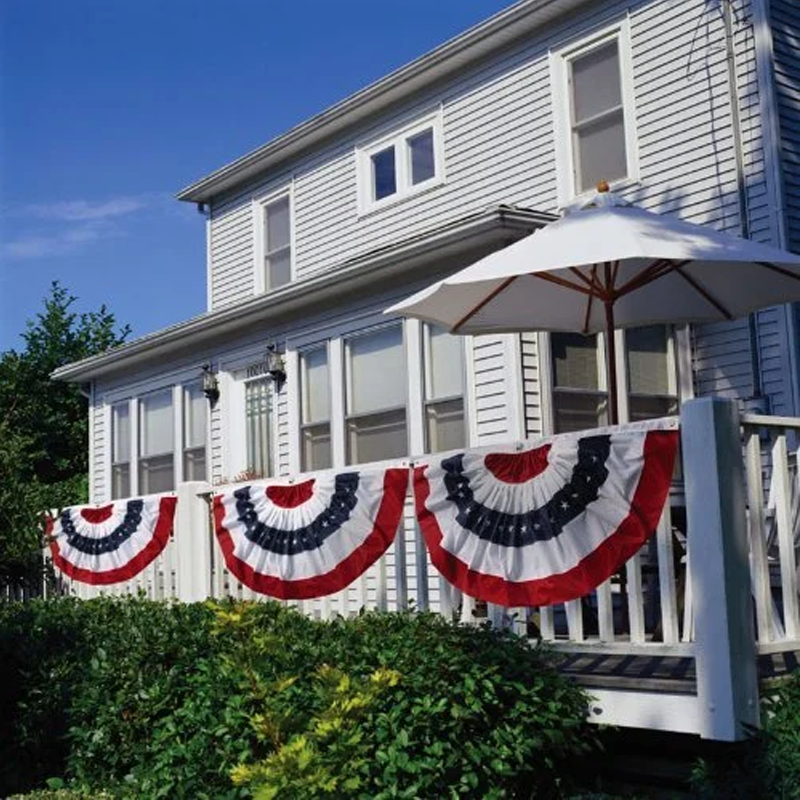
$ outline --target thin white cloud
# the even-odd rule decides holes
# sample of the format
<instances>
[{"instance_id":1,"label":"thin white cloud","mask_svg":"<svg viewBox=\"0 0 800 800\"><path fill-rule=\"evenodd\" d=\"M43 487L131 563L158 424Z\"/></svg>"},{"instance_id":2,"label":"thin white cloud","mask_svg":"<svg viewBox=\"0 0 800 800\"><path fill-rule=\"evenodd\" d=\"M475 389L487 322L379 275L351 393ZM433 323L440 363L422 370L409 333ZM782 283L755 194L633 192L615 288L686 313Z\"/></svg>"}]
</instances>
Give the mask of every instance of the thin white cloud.
<instances>
[{"instance_id":1,"label":"thin white cloud","mask_svg":"<svg viewBox=\"0 0 800 800\"><path fill-rule=\"evenodd\" d=\"M26 232L9 241L0 244L0 256L11 259L42 258L46 256L57 256L73 253L84 245L111 236L118 236L122 233L117 227L102 220L98 220L64 227L60 230L44 233L37 231Z\"/></svg>"},{"instance_id":2,"label":"thin white cloud","mask_svg":"<svg viewBox=\"0 0 800 800\"><path fill-rule=\"evenodd\" d=\"M103 202L91 202L83 200L65 201L46 204L36 204L25 207L28 213L40 219L57 220L68 222L77 222L109 219L127 215L143 209L146 205L145 197L127 197L123 196Z\"/></svg>"}]
</instances>

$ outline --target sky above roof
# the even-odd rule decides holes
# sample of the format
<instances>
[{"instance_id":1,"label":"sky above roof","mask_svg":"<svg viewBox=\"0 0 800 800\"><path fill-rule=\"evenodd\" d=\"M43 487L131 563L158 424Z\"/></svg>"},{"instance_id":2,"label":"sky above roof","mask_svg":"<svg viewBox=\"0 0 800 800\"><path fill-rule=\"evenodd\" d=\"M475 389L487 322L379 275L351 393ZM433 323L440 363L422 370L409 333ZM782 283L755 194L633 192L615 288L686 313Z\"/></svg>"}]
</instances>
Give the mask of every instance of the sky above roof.
<instances>
[{"instance_id":1,"label":"sky above roof","mask_svg":"<svg viewBox=\"0 0 800 800\"><path fill-rule=\"evenodd\" d=\"M52 280L57 280L79 298L75 310L90 311L104 304L139 337L206 311L205 222L194 206L173 199L178 190L512 4L511 0L341 0L225 0L138 0L134 3L99 0L1 0L0 5L0 351L20 347L25 323L39 312Z\"/></svg>"}]
</instances>

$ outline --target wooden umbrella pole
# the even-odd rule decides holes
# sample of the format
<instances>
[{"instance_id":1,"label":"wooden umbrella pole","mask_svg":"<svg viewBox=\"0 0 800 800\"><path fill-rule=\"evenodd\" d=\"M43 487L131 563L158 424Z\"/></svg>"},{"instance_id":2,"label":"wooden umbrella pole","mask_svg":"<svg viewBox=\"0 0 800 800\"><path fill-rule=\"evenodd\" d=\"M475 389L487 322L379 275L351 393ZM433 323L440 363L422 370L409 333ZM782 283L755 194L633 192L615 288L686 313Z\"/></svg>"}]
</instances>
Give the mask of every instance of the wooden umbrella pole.
<instances>
[{"instance_id":1,"label":"wooden umbrella pole","mask_svg":"<svg viewBox=\"0 0 800 800\"><path fill-rule=\"evenodd\" d=\"M618 404L618 392L616 368L616 350L613 299L605 299L604 303L606 326L606 352L609 410L610 424L617 425L619 421Z\"/></svg>"}]
</instances>

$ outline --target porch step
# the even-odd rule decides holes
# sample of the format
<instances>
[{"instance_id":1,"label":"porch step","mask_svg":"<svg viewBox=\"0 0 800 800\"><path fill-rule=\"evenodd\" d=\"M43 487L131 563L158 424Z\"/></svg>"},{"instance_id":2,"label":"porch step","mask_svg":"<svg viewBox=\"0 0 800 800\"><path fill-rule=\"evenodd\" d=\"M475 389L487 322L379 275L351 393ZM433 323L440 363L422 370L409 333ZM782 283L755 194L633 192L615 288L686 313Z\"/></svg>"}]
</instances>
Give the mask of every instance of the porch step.
<instances>
[{"instance_id":1,"label":"porch step","mask_svg":"<svg viewBox=\"0 0 800 800\"><path fill-rule=\"evenodd\" d=\"M628 690L659 692L674 694L696 694L696 681L694 659L689 657L619 654L573 653L564 656L559 663L559 671L585 688Z\"/></svg>"}]
</instances>

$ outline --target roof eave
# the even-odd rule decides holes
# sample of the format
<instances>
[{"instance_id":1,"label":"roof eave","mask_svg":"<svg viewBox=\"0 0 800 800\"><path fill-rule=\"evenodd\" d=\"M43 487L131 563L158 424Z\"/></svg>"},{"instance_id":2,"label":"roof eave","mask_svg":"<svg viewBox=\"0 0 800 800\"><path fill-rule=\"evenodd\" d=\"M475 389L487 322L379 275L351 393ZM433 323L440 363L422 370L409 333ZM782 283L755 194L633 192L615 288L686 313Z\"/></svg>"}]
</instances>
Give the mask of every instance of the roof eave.
<instances>
[{"instance_id":1,"label":"roof eave","mask_svg":"<svg viewBox=\"0 0 800 800\"><path fill-rule=\"evenodd\" d=\"M287 132L183 189L176 196L178 200L203 203L262 172L275 164L303 152L382 109L394 101L463 68L466 63L475 63L496 48L506 45L580 6L589 0L523 0L488 19L298 125Z\"/></svg>"},{"instance_id":2,"label":"roof eave","mask_svg":"<svg viewBox=\"0 0 800 800\"><path fill-rule=\"evenodd\" d=\"M197 347L218 337L232 335L246 330L256 322L263 323L278 314L282 317L309 307L323 299L334 296L341 297L343 289L367 285L407 269L409 264L448 249L464 249L468 243L490 232L498 233L507 232L526 233L553 220L550 214L500 205L455 221L435 230L349 260L336 268L290 285L271 293L252 297L238 304L198 316L177 325L149 334L100 354L58 368L49 376L54 380L82 383L125 369L169 356L188 346Z\"/></svg>"}]
</instances>

